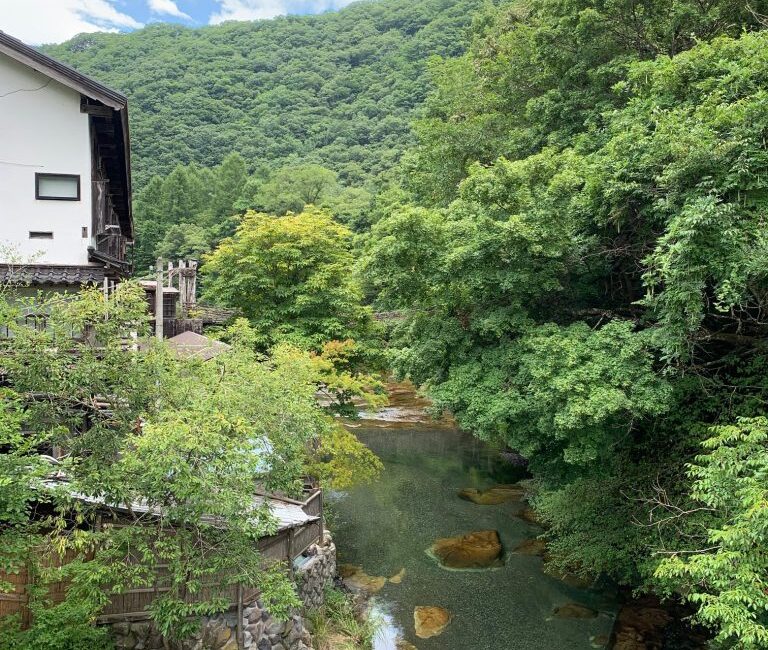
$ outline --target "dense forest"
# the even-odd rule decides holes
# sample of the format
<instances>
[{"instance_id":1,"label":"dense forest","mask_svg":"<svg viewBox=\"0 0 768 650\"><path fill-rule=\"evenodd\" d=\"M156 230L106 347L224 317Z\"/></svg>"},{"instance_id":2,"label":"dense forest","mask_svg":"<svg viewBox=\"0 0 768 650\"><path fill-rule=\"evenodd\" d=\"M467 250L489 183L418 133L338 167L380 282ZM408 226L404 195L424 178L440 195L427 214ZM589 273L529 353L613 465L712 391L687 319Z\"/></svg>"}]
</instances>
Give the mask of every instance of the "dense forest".
<instances>
[{"instance_id":1,"label":"dense forest","mask_svg":"<svg viewBox=\"0 0 768 650\"><path fill-rule=\"evenodd\" d=\"M364 297L377 309L396 312L387 335L385 358L396 372L420 385L469 432L520 453L529 461L538 514L547 526L548 561L561 570L609 578L627 587L688 600L722 648L768 648L768 357L765 344L768 297L768 21L768 2L735 0L539 0L495 4L387 1L354 5L336 14L189 30L160 24L128 35L85 35L48 51L130 94L136 167L139 268L158 254L202 256L206 295L242 309L260 352L287 340L341 364L345 382L383 357ZM348 337L353 355L338 346Z\"/></svg>"},{"instance_id":2,"label":"dense forest","mask_svg":"<svg viewBox=\"0 0 768 650\"><path fill-rule=\"evenodd\" d=\"M768 452L766 324L768 172L768 32L763 31L765 7L734 2L659 2L534 1L493 11L464 56L439 64L425 117L415 124L420 144L407 156L403 178L412 198L373 225L361 274L380 307L403 313L390 338L396 370L426 387L439 406L450 410L468 431L513 448L529 459L537 491L536 508L548 527L550 562L564 570L608 576L631 587L686 596L724 647L768 648Z\"/></svg>"},{"instance_id":3,"label":"dense forest","mask_svg":"<svg viewBox=\"0 0 768 650\"><path fill-rule=\"evenodd\" d=\"M413 142L411 123L429 90L428 59L436 55L453 56L464 52L471 16L484 5L482 0L390 0L355 4L339 12L315 16L293 16L266 21L230 23L198 29L160 23L129 34L85 34L43 50L129 96L137 231L136 267L144 271L157 255L190 257L209 250L234 227L221 221L244 209L300 209L305 202L317 203L321 196L351 224L367 225L375 194L385 186L407 145ZM311 185L321 184L320 193L296 181L296 166ZM285 179L299 187L286 197Z\"/></svg>"},{"instance_id":4,"label":"dense forest","mask_svg":"<svg viewBox=\"0 0 768 650\"><path fill-rule=\"evenodd\" d=\"M427 93L426 61L433 55L457 56L466 48L465 30L474 12L484 5L481 0L389 0L357 3L337 13L314 16L292 16L253 22L234 22L192 30L178 25L156 24L129 34L83 34L65 43L44 48L46 52L126 94L130 100L134 182L140 190L153 175L168 175L179 163L215 167L231 152L242 154L250 171L312 161L333 169L345 184L359 185L389 170L409 140L410 120Z\"/></svg>"}]
</instances>

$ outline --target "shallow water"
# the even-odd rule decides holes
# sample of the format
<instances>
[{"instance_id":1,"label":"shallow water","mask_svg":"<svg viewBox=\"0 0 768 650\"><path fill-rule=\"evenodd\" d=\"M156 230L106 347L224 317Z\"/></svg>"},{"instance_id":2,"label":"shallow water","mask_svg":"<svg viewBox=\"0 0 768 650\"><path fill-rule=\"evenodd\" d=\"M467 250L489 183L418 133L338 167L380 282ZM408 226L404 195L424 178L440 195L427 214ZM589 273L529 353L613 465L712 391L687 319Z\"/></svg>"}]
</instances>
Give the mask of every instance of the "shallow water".
<instances>
[{"instance_id":1,"label":"shallow water","mask_svg":"<svg viewBox=\"0 0 768 650\"><path fill-rule=\"evenodd\" d=\"M405 568L405 576L400 584L387 583L375 597L376 607L385 614L386 623L376 642L376 650L394 650L398 634L422 650L583 650L594 647L593 637L610 634L615 610L614 601L601 592L570 587L543 573L541 558L510 553L518 544L539 534L541 530L515 516L525 504L513 503L483 507L458 498L456 492L463 487L485 488L497 483L510 483L520 479L520 470L504 464L497 453L477 440L450 427L433 427L423 422L386 428L362 421L353 430L384 462L385 468L378 482L331 496L334 519L332 524L341 562L360 565L371 576L392 576ZM424 552L435 539L485 529L497 529L506 552L504 567L483 571L452 571L441 568ZM453 621L440 636L420 640L414 634L413 609L420 605L446 607L453 615ZM583 604L601 612L596 618L583 620L553 618L553 608L572 602Z\"/></svg>"}]
</instances>

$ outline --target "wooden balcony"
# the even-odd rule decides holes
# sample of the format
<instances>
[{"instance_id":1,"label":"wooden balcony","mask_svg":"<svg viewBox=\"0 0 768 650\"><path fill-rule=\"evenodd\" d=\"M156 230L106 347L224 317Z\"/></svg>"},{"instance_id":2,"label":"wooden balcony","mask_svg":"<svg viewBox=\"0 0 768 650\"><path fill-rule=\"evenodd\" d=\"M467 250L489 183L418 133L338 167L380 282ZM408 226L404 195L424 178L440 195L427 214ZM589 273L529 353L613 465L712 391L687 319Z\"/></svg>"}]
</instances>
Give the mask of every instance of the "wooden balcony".
<instances>
[{"instance_id":1,"label":"wooden balcony","mask_svg":"<svg viewBox=\"0 0 768 650\"><path fill-rule=\"evenodd\" d=\"M96 235L96 250L103 254L120 261L127 261L127 249L128 239L121 234L117 233L101 233Z\"/></svg>"},{"instance_id":2,"label":"wooden balcony","mask_svg":"<svg viewBox=\"0 0 768 650\"><path fill-rule=\"evenodd\" d=\"M93 203L92 208L92 229L95 246L89 247L89 253L92 260L102 262L114 268L122 274L128 274L131 270L131 265L127 258L127 250L129 239L123 235L114 209L109 191L109 183L105 180L94 180L92 184Z\"/></svg>"}]
</instances>

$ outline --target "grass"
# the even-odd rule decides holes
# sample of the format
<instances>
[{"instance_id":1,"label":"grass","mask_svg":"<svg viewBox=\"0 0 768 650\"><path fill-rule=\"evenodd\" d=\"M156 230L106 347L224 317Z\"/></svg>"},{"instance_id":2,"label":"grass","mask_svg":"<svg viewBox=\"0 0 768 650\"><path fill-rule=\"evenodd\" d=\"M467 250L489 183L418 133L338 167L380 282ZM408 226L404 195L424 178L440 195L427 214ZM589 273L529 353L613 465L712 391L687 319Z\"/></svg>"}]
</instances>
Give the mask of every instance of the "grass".
<instances>
[{"instance_id":1,"label":"grass","mask_svg":"<svg viewBox=\"0 0 768 650\"><path fill-rule=\"evenodd\" d=\"M338 589L330 587L325 592L325 605L309 613L308 617L312 627L312 633L315 650L372 650L373 640L381 623L366 610L361 612L354 602L352 596Z\"/></svg>"}]
</instances>

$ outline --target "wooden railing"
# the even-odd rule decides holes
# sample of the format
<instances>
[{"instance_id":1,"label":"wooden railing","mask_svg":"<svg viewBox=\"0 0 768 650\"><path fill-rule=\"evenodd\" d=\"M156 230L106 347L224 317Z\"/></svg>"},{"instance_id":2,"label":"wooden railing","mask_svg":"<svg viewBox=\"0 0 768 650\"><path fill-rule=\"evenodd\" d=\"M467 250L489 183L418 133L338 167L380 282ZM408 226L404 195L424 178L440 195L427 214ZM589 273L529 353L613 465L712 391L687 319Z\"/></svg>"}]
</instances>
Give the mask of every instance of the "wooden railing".
<instances>
[{"instance_id":1,"label":"wooden railing","mask_svg":"<svg viewBox=\"0 0 768 650\"><path fill-rule=\"evenodd\" d=\"M96 250L101 253L121 262L126 261L127 257L127 247L128 239L121 234L117 233L97 233L95 238L96 240Z\"/></svg>"}]
</instances>

